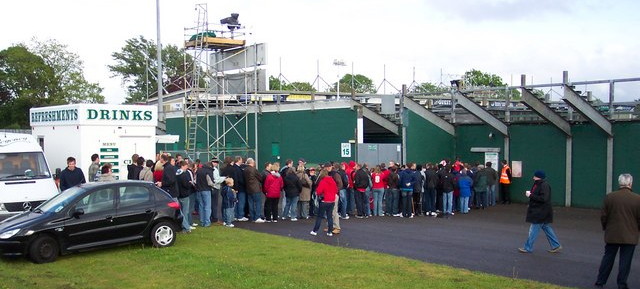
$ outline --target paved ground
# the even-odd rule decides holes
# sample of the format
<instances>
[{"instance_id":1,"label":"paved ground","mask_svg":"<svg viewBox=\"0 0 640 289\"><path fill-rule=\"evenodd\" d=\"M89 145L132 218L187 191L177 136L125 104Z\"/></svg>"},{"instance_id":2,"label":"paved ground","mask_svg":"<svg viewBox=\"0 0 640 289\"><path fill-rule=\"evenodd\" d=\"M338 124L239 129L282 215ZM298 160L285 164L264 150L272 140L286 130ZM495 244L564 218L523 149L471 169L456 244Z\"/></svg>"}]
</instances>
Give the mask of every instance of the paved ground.
<instances>
[{"instance_id":1,"label":"paved ground","mask_svg":"<svg viewBox=\"0 0 640 289\"><path fill-rule=\"evenodd\" d=\"M524 222L526 205L512 204L514 205L499 205L486 210L474 210L467 215L456 215L448 219L428 217L409 219L394 217L378 217L366 219L357 219L341 220L342 234L329 237L325 235L311 236L309 232L313 226L313 219L295 222L283 221L261 224L235 222L236 227L345 247L362 249L406 257L432 263L442 264L505 276L546 282L560 285L587 288L593 288L600 260L604 250L603 235L599 221L599 210L567 208L555 208L555 221L553 226L564 249L558 254L548 253L549 245L542 231L531 254L518 253L517 248L522 247L528 233L528 224ZM629 282L631 288L640 287L640 262L637 257L633 262ZM617 264L609 279L607 288L616 288Z\"/></svg>"}]
</instances>

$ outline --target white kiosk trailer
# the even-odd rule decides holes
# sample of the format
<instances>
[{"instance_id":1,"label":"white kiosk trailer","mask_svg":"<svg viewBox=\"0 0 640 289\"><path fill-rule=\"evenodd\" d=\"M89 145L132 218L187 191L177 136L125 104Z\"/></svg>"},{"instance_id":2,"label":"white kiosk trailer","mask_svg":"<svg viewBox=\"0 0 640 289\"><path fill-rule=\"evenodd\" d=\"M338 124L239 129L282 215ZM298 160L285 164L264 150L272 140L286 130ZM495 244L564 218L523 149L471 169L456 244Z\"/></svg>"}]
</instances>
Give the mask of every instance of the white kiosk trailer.
<instances>
[{"instance_id":1,"label":"white kiosk trailer","mask_svg":"<svg viewBox=\"0 0 640 289\"><path fill-rule=\"evenodd\" d=\"M111 163L114 176L118 179L127 179L127 165L131 164L131 158L134 153L147 159L155 160L156 128L158 120L157 106L137 105L80 104L66 105L35 108L30 109L30 123L32 130L32 135L42 144L50 166L53 170L66 168L66 159L71 156L76 159L76 166L82 169L85 174L85 178L89 182L88 169L91 163L91 155L98 153L100 160L100 167L106 163Z\"/></svg>"}]
</instances>

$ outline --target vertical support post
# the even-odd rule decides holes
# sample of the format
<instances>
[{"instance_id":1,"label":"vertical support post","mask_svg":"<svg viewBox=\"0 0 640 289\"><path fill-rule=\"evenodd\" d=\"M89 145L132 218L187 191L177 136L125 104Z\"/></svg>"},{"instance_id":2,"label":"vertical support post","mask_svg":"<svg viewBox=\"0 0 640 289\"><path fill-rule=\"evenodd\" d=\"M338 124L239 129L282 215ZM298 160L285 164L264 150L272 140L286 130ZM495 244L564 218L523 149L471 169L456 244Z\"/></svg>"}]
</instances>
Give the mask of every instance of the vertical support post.
<instances>
[{"instance_id":1,"label":"vertical support post","mask_svg":"<svg viewBox=\"0 0 640 289\"><path fill-rule=\"evenodd\" d=\"M157 27L157 86L158 108L158 121L164 121L163 100L163 95L162 97L163 92L162 71L163 70L162 65L162 59L161 57L162 53L162 49L160 27L160 7L159 0L156 0L156 5Z\"/></svg>"},{"instance_id":2,"label":"vertical support post","mask_svg":"<svg viewBox=\"0 0 640 289\"><path fill-rule=\"evenodd\" d=\"M573 120L573 111L574 111L573 107L569 106L567 112L567 120L570 122L574 121ZM563 84L567 86L570 86L569 80L568 71L563 71Z\"/></svg>"},{"instance_id":3,"label":"vertical support post","mask_svg":"<svg viewBox=\"0 0 640 289\"><path fill-rule=\"evenodd\" d=\"M258 120L257 122L258 114L258 110L259 108L257 102L256 103L254 109L254 139L255 141L254 152L256 164L257 167L260 164L258 156Z\"/></svg>"},{"instance_id":4,"label":"vertical support post","mask_svg":"<svg viewBox=\"0 0 640 289\"><path fill-rule=\"evenodd\" d=\"M615 82L612 80L610 80L609 85L609 120L613 120L615 115L613 103L614 103L615 95Z\"/></svg>"},{"instance_id":5,"label":"vertical support post","mask_svg":"<svg viewBox=\"0 0 640 289\"><path fill-rule=\"evenodd\" d=\"M613 188L613 149L614 141L613 136L609 136L607 139L607 150L606 177L606 192L610 192Z\"/></svg>"},{"instance_id":6,"label":"vertical support post","mask_svg":"<svg viewBox=\"0 0 640 289\"><path fill-rule=\"evenodd\" d=\"M402 92L400 100L401 123L402 132L402 156L401 163L404 164L406 163L406 147L407 143L406 136L406 125L404 121L405 115L404 101L403 101L406 94L407 87L405 83L402 86Z\"/></svg>"},{"instance_id":7,"label":"vertical support post","mask_svg":"<svg viewBox=\"0 0 640 289\"><path fill-rule=\"evenodd\" d=\"M505 122L508 123L510 122L510 110L511 96L511 92L508 88L508 86L505 86L505 96L506 100L505 105Z\"/></svg>"},{"instance_id":8,"label":"vertical support post","mask_svg":"<svg viewBox=\"0 0 640 289\"><path fill-rule=\"evenodd\" d=\"M510 148L510 138L509 136L505 136L504 139L504 159L508 161L506 162L510 162L510 151L509 146Z\"/></svg>"},{"instance_id":9,"label":"vertical support post","mask_svg":"<svg viewBox=\"0 0 640 289\"><path fill-rule=\"evenodd\" d=\"M565 207L570 207L572 202L572 161L573 157L572 152L572 137L567 136L566 141L566 147L565 154L566 158L565 169L566 180L565 185Z\"/></svg>"}]
</instances>

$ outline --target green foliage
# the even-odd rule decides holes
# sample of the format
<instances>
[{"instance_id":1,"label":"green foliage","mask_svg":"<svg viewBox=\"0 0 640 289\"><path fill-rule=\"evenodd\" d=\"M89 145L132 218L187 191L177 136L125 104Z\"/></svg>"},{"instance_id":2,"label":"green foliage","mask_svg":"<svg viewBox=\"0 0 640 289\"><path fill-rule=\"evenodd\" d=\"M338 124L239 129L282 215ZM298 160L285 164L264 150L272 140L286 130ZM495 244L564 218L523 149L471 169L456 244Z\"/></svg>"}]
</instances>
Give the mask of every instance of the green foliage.
<instances>
[{"instance_id":1,"label":"green foliage","mask_svg":"<svg viewBox=\"0 0 640 289\"><path fill-rule=\"evenodd\" d=\"M92 288L370 288L456 288L562 288L557 286L526 280L498 276L438 265L373 252L345 248L244 230L213 226L209 228L198 229L189 234L180 234L174 247L157 249L141 245L133 245L62 256L55 263L35 265L23 259L0 262L0 272L1 288L65 288L69 289Z\"/></svg>"},{"instance_id":2,"label":"green foliage","mask_svg":"<svg viewBox=\"0 0 640 289\"><path fill-rule=\"evenodd\" d=\"M311 92L315 92L316 90L310 83L306 82L298 82L286 83L284 80L271 76L269 78L269 90L284 91L288 91Z\"/></svg>"},{"instance_id":3,"label":"green foliage","mask_svg":"<svg viewBox=\"0 0 640 289\"><path fill-rule=\"evenodd\" d=\"M464 73L463 80L463 88L468 89L472 88L485 87L505 87L509 85L507 83L503 82L502 78L494 74L486 73L476 69L473 69ZM499 90L497 91L492 91L491 98L507 98L509 91ZM511 90L510 95L511 99L520 99L520 92L516 90Z\"/></svg>"},{"instance_id":4,"label":"green foliage","mask_svg":"<svg viewBox=\"0 0 640 289\"><path fill-rule=\"evenodd\" d=\"M29 128L28 111L33 107L85 102L98 103L104 102L104 98L101 94L102 90L97 83L90 83L84 78L82 63L77 54L69 52L66 45L61 44L54 40L40 41L33 39L30 48L23 44L14 45L0 52L0 127Z\"/></svg>"},{"instance_id":5,"label":"green foliage","mask_svg":"<svg viewBox=\"0 0 640 289\"><path fill-rule=\"evenodd\" d=\"M124 45L119 52L115 52L111 55L116 64L114 65L108 65L113 77L121 77L123 85L126 85L128 95L125 102L130 103L142 102L146 101L148 97L153 97L157 95L157 48L155 42L142 36L126 40ZM185 82L191 83L192 77L188 76L193 74L193 56L184 53L186 52L174 45L169 45L162 48L163 73L162 77L163 87L169 92L189 87ZM196 72L199 79L199 87L204 87L205 82L202 69L198 66Z\"/></svg>"},{"instance_id":6,"label":"green foliage","mask_svg":"<svg viewBox=\"0 0 640 289\"><path fill-rule=\"evenodd\" d=\"M354 75L350 74L346 74L339 80L340 86L340 91L346 94L351 93L352 90L356 93L376 93L376 89L371 79L363 75L359 74ZM333 83L332 87L329 91L335 92L337 88L337 83Z\"/></svg>"},{"instance_id":7,"label":"green foliage","mask_svg":"<svg viewBox=\"0 0 640 289\"><path fill-rule=\"evenodd\" d=\"M432 83L426 82L428 83L422 83L417 86L413 87L409 92L412 93L440 93L447 92L450 90L447 88L440 87Z\"/></svg>"},{"instance_id":8,"label":"green foliage","mask_svg":"<svg viewBox=\"0 0 640 289\"><path fill-rule=\"evenodd\" d=\"M83 62L77 54L69 51L67 45L62 44L54 40L40 41L34 38L30 50L41 57L47 65L53 69L55 88L54 94L56 98L64 103L104 103L104 96L101 94L103 89L96 83L90 83L84 78L83 69Z\"/></svg>"}]
</instances>

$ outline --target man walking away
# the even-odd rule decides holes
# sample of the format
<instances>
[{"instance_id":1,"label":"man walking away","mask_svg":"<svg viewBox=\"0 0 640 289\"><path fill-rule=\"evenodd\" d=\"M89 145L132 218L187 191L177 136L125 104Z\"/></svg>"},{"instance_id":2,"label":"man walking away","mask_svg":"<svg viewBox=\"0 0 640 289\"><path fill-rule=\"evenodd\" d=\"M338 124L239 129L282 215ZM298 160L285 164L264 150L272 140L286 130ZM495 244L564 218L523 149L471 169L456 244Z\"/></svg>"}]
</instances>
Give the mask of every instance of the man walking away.
<instances>
[{"instance_id":1,"label":"man walking away","mask_svg":"<svg viewBox=\"0 0 640 289\"><path fill-rule=\"evenodd\" d=\"M540 229L543 230L551 247L551 249L547 251L551 253L556 253L560 251L562 247L558 240L556 235L550 224L553 222L553 210L551 204L551 190L550 185L545 181L546 175L543 171L539 170L534 172L534 183L530 191L528 191L524 194L529 198L529 204L527 210L526 222L531 223L528 237L523 248L517 249L522 253L531 253L533 250L533 246Z\"/></svg>"},{"instance_id":2,"label":"man walking away","mask_svg":"<svg viewBox=\"0 0 640 289\"><path fill-rule=\"evenodd\" d=\"M627 279L630 272L634 251L638 242L640 221L640 196L634 193L632 190L633 177L629 174L621 174L618 179L620 189L607 195L604 200L604 204L602 208L601 217L602 228L605 232L604 237L606 245L604 255L601 262L597 279L595 286L601 288L606 284L614 263L618 250L620 251L617 281L618 288L628 288Z\"/></svg>"}]
</instances>

